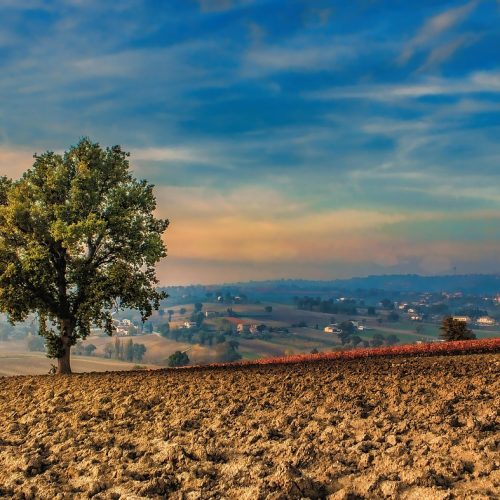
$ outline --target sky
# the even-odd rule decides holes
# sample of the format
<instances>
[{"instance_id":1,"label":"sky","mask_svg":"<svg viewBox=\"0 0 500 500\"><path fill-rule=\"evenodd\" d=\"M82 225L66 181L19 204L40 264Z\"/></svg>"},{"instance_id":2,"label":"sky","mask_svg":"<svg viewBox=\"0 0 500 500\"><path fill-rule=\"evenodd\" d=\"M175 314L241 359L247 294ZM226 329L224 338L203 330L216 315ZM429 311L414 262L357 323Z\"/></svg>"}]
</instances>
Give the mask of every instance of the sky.
<instances>
[{"instance_id":1,"label":"sky","mask_svg":"<svg viewBox=\"0 0 500 500\"><path fill-rule=\"evenodd\" d=\"M155 184L159 215L172 221L165 235L169 256L157 266L160 284L216 283L277 278L331 279L372 274L407 273L431 274L500 272L500 1L491 0L451 1L421 0L417 2L364 0L340 1L204 0L192 1L0 0L0 174L16 178L31 165L33 152L63 151L85 135L104 146L119 144L129 152L134 174Z\"/></svg>"}]
</instances>

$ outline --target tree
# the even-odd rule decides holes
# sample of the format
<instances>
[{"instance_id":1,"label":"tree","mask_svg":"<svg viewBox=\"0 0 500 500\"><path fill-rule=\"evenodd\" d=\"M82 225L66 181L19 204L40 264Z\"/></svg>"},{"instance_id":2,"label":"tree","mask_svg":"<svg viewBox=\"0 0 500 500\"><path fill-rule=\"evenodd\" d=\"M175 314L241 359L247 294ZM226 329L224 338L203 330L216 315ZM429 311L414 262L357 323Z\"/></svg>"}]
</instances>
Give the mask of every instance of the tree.
<instances>
[{"instance_id":1,"label":"tree","mask_svg":"<svg viewBox=\"0 0 500 500\"><path fill-rule=\"evenodd\" d=\"M386 340L385 338L387 344L390 345L394 345L400 342L400 339L394 334L389 334L388 336L387 334Z\"/></svg>"},{"instance_id":2,"label":"tree","mask_svg":"<svg viewBox=\"0 0 500 500\"><path fill-rule=\"evenodd\" d=\"M112 356L114 351L113 346L111 343L107 343L104 347L104 357L108 359L110 359Z\"/></svg>"},{"instance_id":3,"label":"tree","mask_svg":"<svg viewBox=\"0 0 500 500\"><path fill-rule=\"evenodd\" d=\"M147 350L144 344L133 344L133 359L136 361L142 361L143 357Z\"/></svg>"},{"instance_id":4,"label":"tree","mask_svg":"<svg viewBox=\"0 0 500 500\"><path fill-rule=\"evenodd\" d=\"M375 333L370 343L372 347L379 347L383 345L385 338L382 334L378 333Z\"/></svg>"},{"instance_id":5,"label":"tree","mask_svg":"<svg viewBox=\"0 0 500 500\"><path fill-rule=\"evenodd\" d=\"M170 327L169 323L164 323L158 326L158 330L161 336L164 337L168 337L170 333Z\"/></svg>"},{"instance_id":6,"label":"tree","mask_svg":"<svg viewBox=\"0 0 500 500\"><path fill-rule=\"evenodd\" d=\"M182 307L181 309L180 307L179 314L182 315L186 314L187 311L186 308Z\"/></svg>"},{"instance_id":7,"label":"tree","mask_svg":"<svg viewBox=\"0 0 500 500\"><path fill-rule=\"evenodd\" d=\"M350 336L350 341L353 346L355 347L359 344L362 343L362 338L356 335L355 335L351 337Z\"/></svg>"},{"instance_id":8,"label":"tree","mask_svg":"<svg viewBox=\"0 0 500 500\"><path fill-rule=\"evenodd\" d=\"M134 357L133 341L132 339L128 339L125 345L124 353L124 357L126 361L132 362Z\"/></svg>"},{"instance_id":9,"label":"tree","mask_svg":"<svg viewBox=\"0 0 500 500\"><path fill-rule=\"evenodd\" d=\"M202 310L203 306L204 305L200 302L198 302L194 304L194 310L195 314L196 312L200 312Z\"/></svg>"},{"instance_id":10,"label":"tree","mask_svg":"<svg viewBox=\"0 0 500 500\"><path fill-rule=\"evenodd\" d=\"M169 324L172 320L172 317L175 312L174 310L170 309L168 310L167 311L168 315L169 315L168 320Z\"/></svg>"},{"instance_id":11,"label":"tree","mask_svg":"<svg viewBox=\"0 0 500 500\"><path fill-rule=\"evenodd\" d=\"M161 237L168 225L168 220L156 219L153 214L156 204L152 184L134 179L129 170L128 154L118 146L105 149L85 138L62 155L49 152L36 156L33 166L17 182L0 177L0 312L6 313L12 322L24 321L33 311L39 315L39 334L45 338L49 357L58 359L57 374L71 374L70 349L78 339L84 339L89 335L91 325L103 328L111 336L113 329L111 309L138 308L144 322L167 294L156 290L155 264L167 254Z\"/></svg>"},{"instance_id":12,"label":"tree","mask_svg":"<svg viewBox=\"0 0 500 500\"><path fill-rule=\"evenodd\" d=\"M339 327L347 336L352 335L356 332L356 328L352 322L350 321L343 321L339 326Z\"/></svg>"},{"instance_id":13,"label":"tree","mask_svg":"<svg viewBox=\"0 0 500 500\"><path fill-rule=\"evenodd\" d=\"M388 309L394 309L394 303L390 300L391 299L385 298L381 300L381 304L383 308Z\"/></svg>"},{"instance_id":14,"label":"tree","mask_svg":"<svg viewBox=\"0 0 500 500\"><path fill-rule=\"evenodd\" d=\"M466 322L457 320L451 317L444 318L441 326L440 327L440 337L446 341L467 340L471 340L476 338L475 334L467 326Z\"/></svg>"},{"instance_id":15,"label":"tree","mask_svg":"<svg viewBox=\"0 0 500 500\"><path fill-rule=\"evenodd\" d=\"M167 363L169 367L175 367L184 366L188 365L190 361L188 356L185 352L177 351L175 353L170 356L167 360Z\"/></svg>"},{"instance_id":16,"label":"tree","mask_svg":"<svg viewBox=\"0 0 500 500\"><path fill-rule=\"evenodd\" d=\"M273 309L272 306L268 305L269 306L265 306L265 312L270 313L271 313Z\"/></svg>"},{"instance_id":17,"label":"tree","mask_svg":"<svg viewBox=\"0 0 500 500\"><path fill-rule=\"evenodd\" d=\"M90 356L92 356L96 349L96 347L95 345L90 343L90 344L85 345L83 349L85 355Z\"/></svg>"},{"instance_id":18,"label":"tree","mask_svg":"<svg viewBox=\"0 0 500 500\"><path fill-rule=\"evenodd\" d=\"M375 307L371 306L370 305L367 309L367 315L374 316L376 314L376 310Z\"/></svg>"},{"instance_id":19,"label":"tree","mask_svg":"<svg viewBox=\"0 0 500 500\"><path fill-rule=\"evenodd\" d=\"M236 340L227 342L218 343L215 348L215 353L216 351L218 361L223 362L232 362L240 360L242 358L241 354L237 351L239 344Z\"/></svg>"}]
</instances>

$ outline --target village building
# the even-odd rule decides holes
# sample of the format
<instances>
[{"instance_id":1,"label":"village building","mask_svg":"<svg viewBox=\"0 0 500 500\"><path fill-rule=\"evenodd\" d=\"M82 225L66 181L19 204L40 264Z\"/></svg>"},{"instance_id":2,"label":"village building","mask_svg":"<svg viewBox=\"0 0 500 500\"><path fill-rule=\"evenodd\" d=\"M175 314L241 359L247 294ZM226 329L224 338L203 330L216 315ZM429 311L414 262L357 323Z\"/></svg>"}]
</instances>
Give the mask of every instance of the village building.
<instances>
[{"instance_id":1,"label":"village building","mask_svg":"<svg viewBox=\"0 0 500 500\"><path fill-rule=\"evenodd\" d=\"M488 316L482 316L477 319L476 322L479 326L492 326L496 325L496 321L495 319Z\"/></svg>"}]
</instances>

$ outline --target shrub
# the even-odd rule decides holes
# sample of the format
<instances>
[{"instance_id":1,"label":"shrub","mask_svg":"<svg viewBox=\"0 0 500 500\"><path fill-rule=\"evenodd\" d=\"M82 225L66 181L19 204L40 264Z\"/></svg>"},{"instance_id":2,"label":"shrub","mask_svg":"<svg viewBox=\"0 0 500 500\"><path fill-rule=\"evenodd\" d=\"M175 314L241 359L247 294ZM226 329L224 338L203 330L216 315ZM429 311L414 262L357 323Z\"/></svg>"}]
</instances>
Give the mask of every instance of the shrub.
<instances>
[{"instance_id":1,"label":"shrub","mask_svg":"<svg viewBox=\"0 0 500 500\"><path fill-rule=\"evenodd\" d=\"M185 352L177 351L175 353L170 356L167 360L167 365L170 367L177 367L184 366L188 365L190 361L188 356Z\"/></svg>"}]
</instances>

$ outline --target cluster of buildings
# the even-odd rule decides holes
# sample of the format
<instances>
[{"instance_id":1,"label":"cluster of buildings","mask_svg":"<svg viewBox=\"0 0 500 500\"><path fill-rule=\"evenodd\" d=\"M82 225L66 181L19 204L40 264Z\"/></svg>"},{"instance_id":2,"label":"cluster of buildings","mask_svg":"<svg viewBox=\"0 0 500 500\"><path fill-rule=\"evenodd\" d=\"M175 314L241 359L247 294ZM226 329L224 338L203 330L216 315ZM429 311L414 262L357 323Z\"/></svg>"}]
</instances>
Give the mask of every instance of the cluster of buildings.
<instances>
[{"instance_id":1,"label":"cluster of buildings","mask_svg":"<svg viewBox=\"0 0 500 500\"><path fill-rule=\"evenodd\" d=\"M131 336L138 335L139 331L138 327L133 324L131 320L127 319L117 320L119 319L113 319L113 326L115 331L118 336Z\"/></svg>"},{"instance_id":2,"label":"cluster of buildings","mask_svg":"<svg viewBox=\"0 0 500 500\"><path fill-rule=\"evenodd\" d=\"M468 324L474 324L477 326L487 327L494 326L498 323L495 319L488 316L482 316L478 318L473 319L468 316L453 316L454 321L455 320L464 322Z\"/></svg>"},{"instance_id":3,"label":"cluster of buildings","mask_svg":"<svg viewBox=\"0 0 500 500\"><path fill-rule=\"evenodd\" d=\"M237 334L251 334L255 335L269 333L268 327L264 324L249 324L239 323L236 328Z\"/></svg>"},{"instance_id":4,"label":"cluster of buildings","mask_svg":"<svg viewBox=\"0 0 500 500\"><path fill-rule=\"evenodd\" d=\"M325 333L340 334L342 333L342 329L340 327L338 323L332 323L326 326L325 326L323 330ZM361 321L353 320L349 320L349 324L350 322L354 328L358 331L364 331L371 330L372 328L366 325Z\"/></svg>"}]
</instances>

